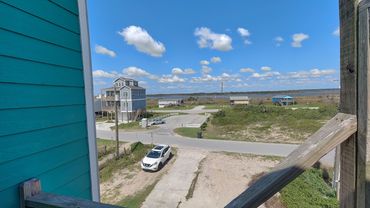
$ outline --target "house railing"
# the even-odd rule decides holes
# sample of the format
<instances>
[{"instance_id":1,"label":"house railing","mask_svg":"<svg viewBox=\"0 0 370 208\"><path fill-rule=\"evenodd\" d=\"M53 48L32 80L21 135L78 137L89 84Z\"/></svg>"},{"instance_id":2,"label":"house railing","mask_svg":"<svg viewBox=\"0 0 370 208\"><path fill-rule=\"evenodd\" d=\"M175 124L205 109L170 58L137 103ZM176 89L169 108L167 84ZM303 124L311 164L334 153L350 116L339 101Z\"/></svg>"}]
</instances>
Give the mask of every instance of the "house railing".
<instances>
[{"instance_id":1,"label":"house railing","mask_svg":"<svg viewBox=\"0 0 370 208\"><path fill-rule=\"evenodd\" d=\"M59 195L50 193L42 192L40 180L36 179L32 179L21 184L20 189L20 208L44 208L48 207L53 208L122 208L121 206L117 206L106 204L95 202L89 200Z\"/></svg>"},{"instance_id":2,"label":"house railing","mask_svg":"<svg viewBox=\"0 0 370 208\"><path fill-rule=\"evenodd\" d=\"M306 170L312 166L324 156L337 146L343 142L357 131L357 120L356 116L348 114L339 113L314 134L307 139L305 143L301 145L295 150L284 160L270 172L264 175L245 191L227 205L226 207L231 208L239 207L254 208L262 204L292 181Z\"/></svg>"}]
</instances>

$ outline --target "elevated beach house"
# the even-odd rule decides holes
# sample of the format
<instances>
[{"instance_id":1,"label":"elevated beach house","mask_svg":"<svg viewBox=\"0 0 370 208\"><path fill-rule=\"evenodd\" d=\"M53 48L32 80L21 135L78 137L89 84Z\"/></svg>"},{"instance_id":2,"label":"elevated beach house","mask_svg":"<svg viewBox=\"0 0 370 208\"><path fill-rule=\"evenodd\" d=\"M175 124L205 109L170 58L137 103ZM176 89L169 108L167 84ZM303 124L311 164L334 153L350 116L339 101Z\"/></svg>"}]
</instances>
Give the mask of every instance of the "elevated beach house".
<instances>
[{"instance_id":1,"label":"elevated beach house","mask_svg":"<svg viewBox=\"0 0 370 208\"><path fill-rule=\"evenodd\" d=\"M273 97L272 98L272 103L276 105L285 106L294 104L294 98L290 96L286 95L277 95Z\"/></svg>"}]
</instances>

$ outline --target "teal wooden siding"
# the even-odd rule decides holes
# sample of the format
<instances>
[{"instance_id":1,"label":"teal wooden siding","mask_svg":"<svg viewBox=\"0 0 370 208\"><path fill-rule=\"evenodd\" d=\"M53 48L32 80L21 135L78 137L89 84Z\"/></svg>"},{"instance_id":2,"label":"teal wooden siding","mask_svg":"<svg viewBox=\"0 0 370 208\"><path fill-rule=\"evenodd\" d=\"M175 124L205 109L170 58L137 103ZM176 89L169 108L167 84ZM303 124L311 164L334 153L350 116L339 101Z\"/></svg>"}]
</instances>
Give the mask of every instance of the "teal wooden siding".
<instances>
[{"instance_id":1,"label":"teal wooden siding","mask_svg":"<svg viewBox=\"0 0 370 208\"><path fill-rule=\"evenodd\" d=\"M60 194L91 199L90 167L86 119L84 81L77 0L39 0L35 1L15 0L0 0L0 208L13 208L19 206L18 184L33 177L41 179L42 186L44 191Z\"/></svg>"}]
</instances>

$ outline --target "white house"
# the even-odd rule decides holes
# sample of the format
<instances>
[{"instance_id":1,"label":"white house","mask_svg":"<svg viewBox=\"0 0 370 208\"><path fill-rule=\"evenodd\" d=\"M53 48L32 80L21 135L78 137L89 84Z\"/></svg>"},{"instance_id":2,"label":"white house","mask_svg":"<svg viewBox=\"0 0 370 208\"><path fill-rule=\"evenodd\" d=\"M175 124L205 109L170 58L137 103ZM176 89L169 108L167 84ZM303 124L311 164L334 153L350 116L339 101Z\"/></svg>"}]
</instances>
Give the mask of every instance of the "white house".
<instances>
[{"instance_id":1,"label":"white house","mask_svg":"<svg viewBox=\"0 0 370 208\"><path fill-rule=\"evenodd\" d=\"M162 99L158 101L158 107L161 108L167 107L170 106L179 106L183 104L185 102L181 99Z\"/></svg>"}]
</instances>

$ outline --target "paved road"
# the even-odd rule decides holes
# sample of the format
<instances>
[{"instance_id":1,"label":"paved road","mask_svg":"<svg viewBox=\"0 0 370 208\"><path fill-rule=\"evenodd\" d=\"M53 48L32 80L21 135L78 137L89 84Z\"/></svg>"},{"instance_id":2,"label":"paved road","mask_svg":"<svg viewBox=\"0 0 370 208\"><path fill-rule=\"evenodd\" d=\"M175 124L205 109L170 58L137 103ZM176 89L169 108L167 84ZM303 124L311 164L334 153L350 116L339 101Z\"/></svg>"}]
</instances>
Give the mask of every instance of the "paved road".
<instances>
[{"instance_id":1,"label":"paved road","mask_svg":"<svg viewBox=\"0 0 370 208\"><path fill-rule=\"evenodd\" d=\"M206 116L199 114L209 110L202 110L202 107L197 107L194 109L188 110L189 114L185 115L172 116L165 119L167 124L160 125L160 128L148 131L128 132L120 132L119 137L121 141L126 141L131 142L140 141L147 144L153 143L158 144L162 143L181 148L185 148L198 149L212 151L222 151L253 154L260 155L280 156L284 157L290 154L298 145L288 144L265 143L251 142L247 142L224 140L202 139L189 138L180 136L174 133L173 129L177 128L189 123L198 123L205 120ZM97 138L114 139L114 135L115 135L113 131L97 129ZM321 161L327 164L333 163L334 153L332 152Z\"/></svg>"}]
</instances>

